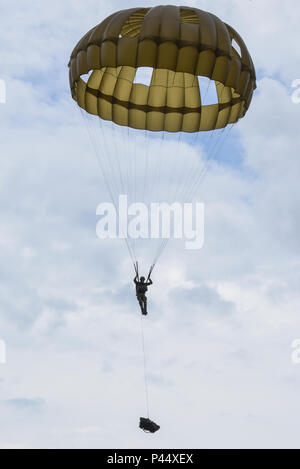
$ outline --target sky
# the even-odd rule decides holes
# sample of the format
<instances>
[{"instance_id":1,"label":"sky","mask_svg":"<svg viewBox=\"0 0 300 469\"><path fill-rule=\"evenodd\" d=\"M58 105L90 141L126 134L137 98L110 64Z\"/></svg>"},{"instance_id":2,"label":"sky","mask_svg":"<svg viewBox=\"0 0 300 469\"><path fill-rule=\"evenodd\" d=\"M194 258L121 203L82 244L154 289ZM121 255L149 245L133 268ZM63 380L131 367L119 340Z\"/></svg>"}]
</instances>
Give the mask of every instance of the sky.
<instances>
[{"instance_id":1,"label":"sky","mask_svg":"<svg viewBox=\"0 0 300 469\"><path fill-rule=\"evenodd\" d=\"M0 448L298 448L300 366L292 358L292 342L300 338L300 254L299 127L300 105L293 100L292 82L300 78L299 24L300 6L298 0L209 0L172 3L193 6L212 12L237 29L247 44L257 71L257 86L249 112L236 126L224 153L212 160L197 197L205 204L205 241L202 250L188 251L178 242L170 242L153 273L154 284L148 294L149 314L144 322L151 418L161 426L159 432L149 436L138 429L139 417L146 415L139 311L132 282L133 270L125 245L119 240L99 240L96 235L96 207L107 195L83 122L70 95L67 64L73 47L88 30L114 11L135 6L155 6L156 2L54 0L50 2L12 0L0 4L1 79L6 84L6 103L0 103L0 192L0 339L6 350L6 363L0 363Z\"/></svg>"}]
</instances>

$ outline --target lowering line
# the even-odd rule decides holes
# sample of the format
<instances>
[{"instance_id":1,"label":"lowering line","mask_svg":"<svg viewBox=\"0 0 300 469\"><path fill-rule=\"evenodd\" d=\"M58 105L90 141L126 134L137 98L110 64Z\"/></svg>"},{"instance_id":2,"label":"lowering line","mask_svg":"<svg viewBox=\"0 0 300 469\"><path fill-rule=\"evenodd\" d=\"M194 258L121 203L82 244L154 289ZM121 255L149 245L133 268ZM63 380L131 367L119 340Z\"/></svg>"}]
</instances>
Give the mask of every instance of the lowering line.
<instances>
[{"instance_id":1,"label":"lowering line","mask_svg":"<svg viewBox=\"0 0 300 469\"><path fill-rule=\"evenodd\" d=\"M141 330L142 346L143 358L144 376L145 396L147 416L149 420L149 395L148 390L147 371L146 361L145 342L144 334L143 321L143 315L141 315Z\"/></svg>"},{"instance_id":2,"label":"lowering line","mask_svg":"<svg viewBox=\"0 0 300 469\"><path fill-rule=\"evenodd\" d=\"M146 354L145 343L145 339L143 321L143 316L141 313L141 337L142 347L143 363L144 375L145 397L147 416L149 420L149 395L148 388L147 371ZM139 275L138 264L137 260L134 264L134 267L136 275L137 280L139 281ZM147 282L150 278L154 268L155 264L151 264L149 271L147 278Z\"/></svg>"}]
</instances>

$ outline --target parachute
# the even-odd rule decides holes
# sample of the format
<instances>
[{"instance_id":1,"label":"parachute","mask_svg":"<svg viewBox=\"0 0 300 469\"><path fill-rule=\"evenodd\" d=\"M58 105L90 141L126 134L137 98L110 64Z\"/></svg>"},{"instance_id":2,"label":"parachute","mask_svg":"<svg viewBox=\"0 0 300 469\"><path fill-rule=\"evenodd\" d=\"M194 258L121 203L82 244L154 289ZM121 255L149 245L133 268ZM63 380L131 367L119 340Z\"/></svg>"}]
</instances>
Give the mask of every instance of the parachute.
<instances>
[{"instance_id":1,"label":"parachute","mask_svg":"<svg viewBox=\"0 0 300 469\"><path fill-rule=\"evenodd\" d=\"M119 11L111 15L84 35L73 50L69 63L70 93L82 111L98 160L101 172L113 203L117 206L119 194L127 194L129 203L138 202L187 202L192 199L207 169L207 164L221 149L227 135L224 131L231 127L247 113L256 84L255 69L250 55L242 38L233 28L212 14L192 7L158 6L151 8L133 8ZM142 260L148 247L155 243L150 250L149 264L155 264L167 244L167 240L160 237L146 243L147 234L141 234L138 239L129 237L125 240L134 265ZM208 101L209 96L214 97L214 102ZM142 245L138 252L138 241Z\"/></svg>"},{"instance_id":2,"label":"parachute","mask_svg":"<svg viewBox=\"0 0 300 469\"><path fill-rule=\"evenodd\" d=\"M116 12L86 33L73 50L69 63L70 90L73 98L79 106L90 136L107 189L113 204L117 207L120 194L126 195L128 205L134 202L138 204L188 202L192 200L207 170L209 162L214 161L224 146L230 130L239 119L244 117L249 107L256 84L255 70L251 57L241 36L229 25L223 22L215 15L193 7L168 5L149 8L132 8ZM138 236L124 237L136 272L139 266L146 258L152 270L166 246L170 233L149 237L150 228Z\"/></svg>"},{"instance_id":3,"label":"parachute","mask_svg":"<svg viewBox=\"0 0 300 469\"><path fill-rule=\"evenodd\" d=\"M251 58L244 42L235 30L212 14L194 8L170 6L159 6L152 8L138 8L119 11L110 16L87 33L79 42L73 51L69 65L70 71L70 84L72 95L80 107L89 113L123 126L154 131L183 132L207 131L224 127L244 116L249 106L255 86L255 71ZM202 106L198 82L194 77L199 75L208 77L216 82L219 102L210 106ZM138 67L152 67L153 71L150 87L134 83L134 78ZM86 84L80 76L93 71ZM240 54L232 45L233 40L240 46Z\"/></svg>"}]
</instances>

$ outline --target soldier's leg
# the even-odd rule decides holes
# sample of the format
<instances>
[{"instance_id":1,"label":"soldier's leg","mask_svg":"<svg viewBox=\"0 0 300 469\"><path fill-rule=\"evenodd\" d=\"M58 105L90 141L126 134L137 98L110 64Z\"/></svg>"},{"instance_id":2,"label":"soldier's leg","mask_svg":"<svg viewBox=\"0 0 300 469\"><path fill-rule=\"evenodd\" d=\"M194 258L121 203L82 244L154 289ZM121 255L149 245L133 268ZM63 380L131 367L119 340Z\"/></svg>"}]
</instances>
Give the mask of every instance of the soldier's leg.
<instances>
[{"instance_id":1,"label":"soldier's leg","mask_svg":"<svg viewBox=\"0 0 300 469\"><path fill-rule=\"evenodd\" d=\"M143 312L143 302L141 298L138 298L139 303L142 314Z\"/></svg>"}]
</instances>

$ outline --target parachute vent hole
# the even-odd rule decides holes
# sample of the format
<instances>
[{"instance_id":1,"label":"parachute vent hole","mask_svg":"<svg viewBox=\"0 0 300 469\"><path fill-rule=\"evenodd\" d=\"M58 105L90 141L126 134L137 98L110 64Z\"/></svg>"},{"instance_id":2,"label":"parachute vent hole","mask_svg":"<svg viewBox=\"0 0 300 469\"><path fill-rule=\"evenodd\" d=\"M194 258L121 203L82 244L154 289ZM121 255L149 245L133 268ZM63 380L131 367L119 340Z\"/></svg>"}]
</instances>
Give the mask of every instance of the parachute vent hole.
<instances>
[{"instance_id":1,"label":"parachute vent hole","mask_svg":"<svg viewBox=\"0 0 300 469\"><path fill-rule=\"evenodd\" d=\"M135 77L134 79L134 83L142 84L148 86L150 86L152 77L153 69L152 67L139 67L136 71Z\"/></svg>"},{"instance_id":2,"label":"parachute vent hole","mask_svg":"<svg viewBox=\"0 0 300 469\"><path fill-rule=\"evenodd\" d=\"M235 51L241 58L241 49L239 45L235 40L236 39L232 39L232 47L233 51Z\"/></svg>"},{"instance_id":3,"label":"parachute vent hole","mask_svg":"<svg viewBox=\"0 0 300 469\"><path fill-rule=\"evenodd\" d=\"M181 24L182 23L186 23L199 25L199 21L198 17L194 11L190 9L181 8L180 11Z\"/></svg>"},{"instance_id":4,"label":"parachute vent hole","mask_svg":"<svg viewBox=\"0 0 300 469\"><path fill-rule=\"evenodd\" d=\"M215 81L203 76L198 76L198 81L201 99L201 104L205 106L206 105L218 104L219 100L218 99L217 90Z\"/></svg>"}]
</instances>

